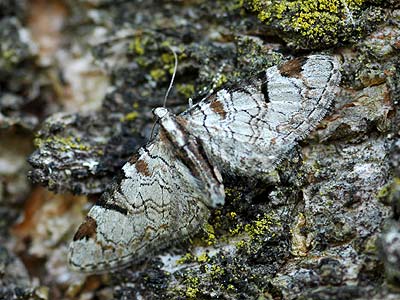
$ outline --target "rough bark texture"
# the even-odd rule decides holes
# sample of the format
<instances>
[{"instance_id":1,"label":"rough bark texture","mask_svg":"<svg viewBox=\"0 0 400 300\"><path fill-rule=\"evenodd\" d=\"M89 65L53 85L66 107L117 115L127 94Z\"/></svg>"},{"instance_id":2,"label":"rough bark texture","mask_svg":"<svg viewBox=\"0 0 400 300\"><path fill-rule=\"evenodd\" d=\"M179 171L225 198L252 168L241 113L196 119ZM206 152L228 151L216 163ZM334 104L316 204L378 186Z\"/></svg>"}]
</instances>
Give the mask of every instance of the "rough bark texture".
<instances>
[{"instance_id":1,"label":"rough bark texture","mask_svg":"<svg viewBox=\"0 0 400 300\"><path fill-rule=\"evenodd\" d=\"M398 103L400 99L400 4L397 0L277 1L251 0L209 1L201 0L171 1L43 0L0 1L0 299L172 299L400 299L400 153ZM226 182L227 202L222 208L214 210L207 226L193 239L150 258L146 263L101 276L86 276L69 272L66 263L67 245L93 200L107 187L136 149L148 140L153 123L152 109L161 105L175 64L169 45L177 52L179 59L178 73L167 106L177 112L184 110L190 97L196 101L222 86L242 80L287 59L313 52L323 52L338 56L342 64L342 81L331 113L309 137L278 167L275 180L267 185L244 177L240 182Z\"/></svg>"}]
</instances>

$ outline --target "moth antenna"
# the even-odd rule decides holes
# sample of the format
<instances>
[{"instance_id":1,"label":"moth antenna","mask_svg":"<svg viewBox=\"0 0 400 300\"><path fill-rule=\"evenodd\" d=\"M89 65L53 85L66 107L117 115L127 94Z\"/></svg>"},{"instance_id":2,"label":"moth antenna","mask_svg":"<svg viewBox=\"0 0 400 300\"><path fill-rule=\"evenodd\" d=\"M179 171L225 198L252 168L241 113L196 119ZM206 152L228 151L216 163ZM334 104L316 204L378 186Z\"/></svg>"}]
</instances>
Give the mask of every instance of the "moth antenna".
<instances>
[{"instance_id":1,"label":"moth antenna","mask_svg":"<svg viewBox=\"0 0 400 300\"><path fill-rule=\"evenodd\" d=\"M167 45L167 46L173 54L174 56L174 67L172 77L168 88L164 97L163 106L165 108L166 108L166 104L167 102L168 96L171 90L172 89L176 74L178 65L178 57L176 51L169 45ZM150 135L150 141L153 137L154 131L156 123L158 122L158 117L157 119L153 124Z\"/></svg>"},{"instance_id":2,"label":"moth antenna","mask_svg":"<svg viewBox=\"0 0 400 300\"><path fill-rule=\"evenodd\" d=\"M170 49L174 56L174 68L171 80L168 88L164 98L163 106L164 108L166 107L166 103L168 98L168 96L173 86L174 80L175 80L175 76L177 71L178 62L178 58L175 50L169 45L168 46L169 50Z\"/></svg>"},{"instance_id":3,"label":"moth antenna","mask_svg":"<svg viewBox=\"0 0 400 300\"><path fill-rule=\"evenodd\" d=\"M157 116L157 119L154 121L152 126L150 135L149 140L152 140L153 139L154 131L156 125L159 119Z\"/></svg>"}]
</instances>

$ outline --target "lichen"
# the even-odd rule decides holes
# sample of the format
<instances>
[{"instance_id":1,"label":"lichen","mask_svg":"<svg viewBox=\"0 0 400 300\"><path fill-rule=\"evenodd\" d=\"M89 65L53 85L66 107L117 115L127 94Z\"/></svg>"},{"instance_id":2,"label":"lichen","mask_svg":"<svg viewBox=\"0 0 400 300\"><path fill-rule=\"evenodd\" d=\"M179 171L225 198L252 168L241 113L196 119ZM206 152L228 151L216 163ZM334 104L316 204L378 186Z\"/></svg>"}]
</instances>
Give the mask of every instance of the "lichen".
<instances>
[{"instance_id":1,"label":"lichen","mask_svg":"<svg viewBox=\"0 0 400 300\"><path fill-rule=\"evenodd\" d=\"M136 111L131 111L133 112L130 112L126 114L120 119L122 121L120 122L132 121L136 119L139 115L140 114Z\"/></svg>"},{"instance_id":2,"label":"lichen","mask_svg":"<svg viewBox=\"0 0 400 300\"><path fill-rule=\"evenodd\" d=\"M21 25L20 21L15 18L11 17L8 17L0 19L0 37L1 41L0 48L0 79L3 72L11 72L21 63L34 55L34 49L32 41L25 39L21 38L21 33L24 30Z\"/></svg>"},{"instance_id":3,"label":"lichen","mask_svg":"<svg viewBox=\"0 0 400 300\"><path fill-rule=\"evenodd\" d=\"M187 278L186 276L184 283L187 285L185 295L190 299L196 299L196 297L199 292L198 286L200 282L199 278L198 277L194 277L188 276Z\"/></svg>"},{"instance_id":4,"label":"lichen","mask_svg":"<svg viewBox=\"0 0 400 300\"><path fill-rule=\"evenodd\" d=\"M264 213L264 215L258 218L250 223L246 224L239 223L233 228L229 230L231 236L233 236L244 233L249 236L251 240L258 238L267 234L271 234L273 226L279 226L280 223L276 217L272 215ZM235 215L237 213L232 213Z\"/></svg>"},{"instance_id":5,"label":"lichen","mask_svg":"<svg viewBox=\"0 0 400 300\"><path fill-rule=\"evenodd\" d=\"M395 178L393 182L394 183L389 183L384 186L380 189L378 191L376 197L381 201L385 201L390 195L392 191L394 186L398 185L400 181L398 178Z\"/></svg>"},{"instance_id":6,"label":"lichen","mask_svg":"<svg viewBox=\"0 0 400 300\"><path fill-rule=\"evenodd\" d=\"M262 244L265 239L272 238L276 237L277 234L276 229L281 227L282 224L278 218L272 214L266 214L265 214L246 224L239 222L233 227L229 229L229 235L236 240L239 238L240 240L236 241L234 244L237 250L242 251L248 254L254 253L258 252Z\"/></svg>"},{"instance_id":7,"label":"lichen","mask_svg":"<svg viewBox=\"0 0 400 300\"><path fill-rule=\"evenodd\" d=\"M197 257L197 262L202 263L207 262L209 259L209 257L207 253L205 252L201 254Z\"/></svg>"},{"instance_id":8,"label":"lichen","mask_svg":"<svg viewBox=\"0 0 400 300\"><path fill-rule=\"evenodd\" d=\"M150 71L150 76L156 81L165 80L166 76L166 71L162 69L154 69Z\"/></svg>"},{"instance_id":9,"label":"lichen","mask_svg":"<svg viewBox=\"0 0 400 300\"><path fill-rule=\"evenodd\" d=\"M264 235L268 233L271 233L271 227L276 222L273 216L266 214L265 213L263 217L256 220L251 223L244 226L244 231L253 239L259 236Z\"/></svg>"},{"instance_id":10,"label":"lichen","mask_svg":"<svg viewBox=\"0 0 400 300\"><path fill-rule=\"evenodd\" d=\"M256 13L257 13L259 20L268 25L279 30L281 34L289 43L297 48L321 48L357 39L364 33L368 31L371 24L382 19L381 11L375 7L369 7L366 0L308 0L304 1L292 0L277 1L275 0L244 0L243 6Z\"/></svg>"},{"instance_id":11,"label":"lichen","mask_svg":"<svg viewBox=\"0 0 400 300\"><path fill-rule=\"evenodd\" d=\"M59 145L58 148L59 148L63 151L72 150L88 151L92 148L91 147L83 143L82 143L80 138L76 138L72 136L64 137L55 135L55 136L48 138L44 140L38 137L34 140L34 143L36 147L42 147L44 143L46 144Z\"/></svg>"},{"instance_id":12,"label":"lichen","mask_svg":"<svg viewBox=\"0 0 400 300\"><path fill-rule=\"evenodd\" d=\"M187 263L192 262L194 258L192 254L191 253L187 253L179 259L177 260L177 264L183 264Z\"/></svg>"},{"instance_id":13,"label":"lichen","mask_svg":"<svg viewBox=\"0 0 400 300\"><path fill-rule=\"evenodd\" d=\"M214 264L209 267L206 268L206 272L213 278L217 278L224 275L225 273L224 269L219 265Z\"/></svg>"},{"instance_id":14,"label":"lichen","mask_svg":"<svg viewBox=\"0 0 400 300\"><path fill-rule=\"evenodd\" d=\"M203 229L206 234L206 235L203 239L203 240L208 246L213 245L216 241L216 237L214 227L210 224L208 223L204 225Z\"/></svg>"},{"instance_id":15,"label":"lichen","mask_svg":"<svg viewBox=\"0 0 400 300\"><path fill-rule=\"evenodd\" d=\"M186 98L189 98L193 96L195 92L195 88L193 84L177 84L176 87L177 91Z\"/></svg>"},{"instance_id":16,"label":"lichen","mask_svg":"<svg viewBox=\"0 0 400 300\"><path fill-rule=\"evenodd\" d=\"M134 51L136 54L140 56L144 54L145 52L144 46L142 44L142 38L141 40L140 36L136 36L133 41L129 44L129 50Z\"/></svg>"}]
</instances>

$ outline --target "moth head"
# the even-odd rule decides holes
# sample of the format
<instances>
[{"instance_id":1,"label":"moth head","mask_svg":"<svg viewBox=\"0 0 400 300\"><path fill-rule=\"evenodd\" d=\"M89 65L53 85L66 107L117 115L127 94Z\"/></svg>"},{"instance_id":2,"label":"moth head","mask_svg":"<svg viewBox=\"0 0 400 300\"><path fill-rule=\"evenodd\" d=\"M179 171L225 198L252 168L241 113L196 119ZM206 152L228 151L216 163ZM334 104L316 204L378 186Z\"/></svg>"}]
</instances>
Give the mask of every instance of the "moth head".
<instances>
[{"instance_id":1,"label":"moth head","mask_svg":"<svg viewBox=\"0 0 400 300\"><path fill-rule=\"evenodd\" d=\"M167 109L163 107L158 107L153 110L153 114L160 119L164 118L169 112L168 109Z\"/></svg>"}]
</instances>

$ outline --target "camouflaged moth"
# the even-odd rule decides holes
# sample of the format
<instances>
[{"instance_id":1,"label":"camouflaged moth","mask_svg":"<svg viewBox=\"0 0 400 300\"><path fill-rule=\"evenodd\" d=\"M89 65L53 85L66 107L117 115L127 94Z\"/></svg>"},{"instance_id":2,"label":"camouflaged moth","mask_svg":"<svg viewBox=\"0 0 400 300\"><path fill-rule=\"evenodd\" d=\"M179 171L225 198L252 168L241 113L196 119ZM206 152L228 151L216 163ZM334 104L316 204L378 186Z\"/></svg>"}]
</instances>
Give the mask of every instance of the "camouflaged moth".
<instances>
[{"instance_id":1,"label":"camouflaged moth","mask_svg":"<svg viewBox=\"0 0 400 300\"><path fill-rule=\"evenodd\" d=\"M85 272L97 272L116 268L139 261L179 240L186 239L196 233L208 219L211 208L224 203L224 188L221 174L238 174L263 180L280 160L317 125L326 114L334 97L334 91L340 80L339 65L334 57L323 55L312 55L289 61L282 65L269 68L259 76L246 81L229 89L222 89L204 99L181 114L176 116L164 108L155 109L155 113L159 118L160 129L155 139L139 150L137 154L123 166L123 177L110 188L90 210L84 222L79 228L70 246L69 263L73 269Z\"/></svg>"}]
</instances>

